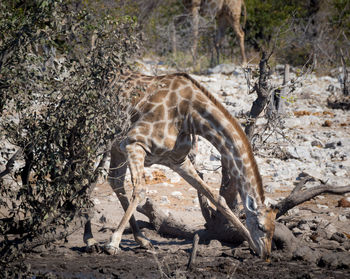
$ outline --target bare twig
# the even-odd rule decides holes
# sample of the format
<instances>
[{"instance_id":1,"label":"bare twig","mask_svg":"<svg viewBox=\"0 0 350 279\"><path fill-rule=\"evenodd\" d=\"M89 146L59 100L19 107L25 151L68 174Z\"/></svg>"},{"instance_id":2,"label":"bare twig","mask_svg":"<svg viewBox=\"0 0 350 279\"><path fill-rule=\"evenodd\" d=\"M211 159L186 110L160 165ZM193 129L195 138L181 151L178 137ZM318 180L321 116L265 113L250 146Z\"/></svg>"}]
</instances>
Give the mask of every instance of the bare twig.
<instances>
[{"instance_id":1,"label":"bare twig","mask_svg":"<svg viewBox=\"0 0 350 279\"><path fill-rule=\"evenodd\" d=\"M341 59L343 71L343 80L342 78L343 85L342 83L343 90L343 94L344 96L348 96L349 95L348 82L347 83L348 74L346 64L343 53L342 49L340 49Z\"/></svg>"},{"instance_id":2,"label":"bare twig","mask_svg":"<svg viewBox=\"0 0 350 279\"><path fill-rule=\"evenodd\" d=\"M14 166L14 162L15 162L17 158L23 154L22 149L17 150L13 155L8 161L6 165L5 170L0 173L0 178L10 173L12 170Z\"/></svg>"},{"instance_id":3,"label":"bare twig","mask_svg":"<svg viewBox=\"0 0 350 279\"><path fill-rule=\"evenodd\" d=\"M253 90L257 93L258 97L253 103L249 116L249 121L245 128L245 132L249 139L251 139L253 135L254 130L256 121L261 112L263 111L268 101L269 93L268 78L269 72L268 74L267 63L269 58L266 54L266 52L262 52L262 57L259 64L259 80L254 86Z\"/></svg>"},{"instance_id":4,"label":"bare twig","mask_svg":"<svg viewBox=\"0 0 350 279\"><path fill-rule=\"evenodd\" d=\"M193 266L195 263L197 253L199 238L198 234L195 234L194 238L193 239L192 249L191 253L187 267L187 270L189 270L193 268Z\"/></svg>"}]
</instances>

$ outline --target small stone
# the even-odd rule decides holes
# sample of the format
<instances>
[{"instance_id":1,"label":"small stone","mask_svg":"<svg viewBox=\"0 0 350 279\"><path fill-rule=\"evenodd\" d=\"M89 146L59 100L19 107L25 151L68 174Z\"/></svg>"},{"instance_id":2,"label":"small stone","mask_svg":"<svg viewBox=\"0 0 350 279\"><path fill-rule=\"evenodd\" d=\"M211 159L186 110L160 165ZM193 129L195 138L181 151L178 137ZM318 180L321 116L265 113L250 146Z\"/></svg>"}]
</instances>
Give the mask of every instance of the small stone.
<instances>
[{"instance_id":1,"label":"small stone","mask_svg":"<svg viewBox=\"0 0 350 279\"><path fill-rule=\"evenodd\" d=\"M328 209L329 207L327 205L317 204L317 207L320 209Z\"/></svg>"},{"instance_id":2,"label":"small stone","mask_svg":"<svg viewBox=\"0 0 350 279\"><path fill-rule=\"evenodd\" d=\"M332 125L332 121L328 120L324 120L326 121L321 125L324 127L331 127Z\"/></svg>"},{"instance_id":3,"label":"small stone","mask_svg":"<svg viewBox=\"0 0 350 279\"><path fill-rule=\"evenodd\" d=\"M173 176L170 178L170 182L173 183L179 183L181 181L181 177L177 175L178 176Z\"/></svg>"},{"instance_id":4,"label":"small stone","mask_svg":"<svg viewBox=\"0 0 350 279\"><path fill-rule=\"evenodd\" d=\"M169 204L170 202L167 196L161 196L160 201L161 204Z\"/></svg>"},{"instance_id":5,"label":"small stone","mask_svg":"<svg viewBox=\"0 0 350 279\"><path fill-rule=\"evenodd\" d=\"M289 212L291 215L298 215L300 211L299 208L295 208L297 207L290 209Z\"/></svg>"},{"instance_id":6,"label":"small stone","mask_svg":"<svg viewBox=\"0 0 350 279\"><path fill-rule=\"evenodd\" d=\"M151 190L147 190L146 193L151 195L154 194L152 195L159 193L157 192L159 191L155 190L149 189Z\"/></svg>"},{"instance_id":7,"label":"small stone","mask_svg":"<svg viewBox=\"0 0 350 279\"><path fill-rule=\"evenodd\" d=\"M310 231L310 226L306 223L301 224L299 225L299 229L306 231Z\"/></svg>"},{"instance_id":8,"label":"small stone","mask_svg":"<svg viewBox=\"0 0 350 279\"><path fill-rule=\"evenodd\" d=\"M278 202L275 200L271 198L267 197L266 196L264 203L264 204L268 206L269 205L276 205Z\"/></svg>"},{"instance_id":9,"label":"small stone","mask_svg":"<svg viewBox=\"0 0 350 279\"><path fill-rule=\"evenodd\" d=\"M347 238L346 237L343 233L336 232L332 235L331 240L332 240L336 241L340 243L341 243L345 242Z\"/></svg>"},{"instance_id":10,"label":"small stone","mask_svg":"<svg viewBox=\"0 0 350 279\"><path fill-rule=\"evenodd\" d=\"M196 199L195 197L192 201L193 204L198 205L199 204L199 200L197 196Z\"/></svg>"},{"instance_id":11,"label":"small stone","mask_svg":"<svg viewBox=\"0 0 350 279\"><path fill-rule=\"evenodd\" d=\"M211 248L217 248L215 249L220 248L222 247L222 246L221 242L217 240L213 239L215 240L211 240L208 246Z\"/></svg>"},{"instance_id":12,"label":"small stone","mask_svg":"<svg viewBox=\"0 0 350 279\"><path fill-rule=\"evenodd\" d=\"M95 205L98 205L102 203L96 198L95 198L92 200Z\"/></svg>"},{"instance_id":13,"label":"small stone","mask_svg":"<svg viewBox=\"0 0 350 279\"><path fill-rule=\"evenodd\" d=\"M344 215L339 215L338 218L339 221L343 222L347 221L347 217Z\"/></svg>"},{"instance_id":14,"label":"small stone","mask_svg":"<svg viewBox=\"0 0 350 279\"><path fill-rule=\"evenodd\" d=\"M117 200L116 196L112 194L112 196L111 194L108 198L108 201L113 202Z\"/></svg>"},{"instance_id":15,"label":"small stone","mask_svg":"<svg viewBox=\"0 0 350 279\"><path fill-rule=\"evenodd\" d=\"M327 143L325 146L326 149L335 149L337 144L335 143L337 142L330 142L332 143Z\"/></svg>"},{"instance_id":16,"label":"small stone","mask_svg":"<svg viewBox=\"0 0 350 279\"><path fill-rule=\"evenodd\" d=\"M99 217L99 222L102 223L106 223L107 221L106 217L103 215L101 215L100 219Z\"/></svg>"},{"instance_id":17,"label":"small stone","mask_svg":"<svg viewBox=\"0 0 350 279\"><path fill-rule=\"evenodd\" d=\"M302 234L303 232L297 227L296 227L292 229L293 234L297 236L298 235Z\"/></svg>"},{"instance_id":18,"label":"small stone","mask_svg":"<svg viewBox=\"0 0 350 279\"><path fill-rule=\"evenodd\" d=\"M343 198L338 201L338 207L344 207L342 208L349 207L350 207L350 197L345 197L347 198Z\"/></svg>"},{"instance_id":19,"label":"small stone","mask_svg":"<svg viewBox=\"0 0 350 279\"><path fill-rule=\"evenodd\" d=\"M333 225L332 224L328 224L324 229L324 231L326 234L327 239L331 239L332 235L337 232L337 228Z\"/></svg>"},{"instance_id":20,"label":"small stone","mask_svg":"<svg viewBox=\"0 0 350 279\"><path fill-rule=\"evenodd\" d=\"M172 196L178 198L178 199L182 199L183 198L183 194L179 191L175 191L171 193Z\"/></svg>"},{"instance_id":21,"label":"small stone","mask_svg":"<svg viewBox=\"0 0 350 279\"><path fill-rule=\"evenodd\" d=\"M311 146L322 148L324 146L321 141L317 140L315 140L311 142Z\"/></svg>"},{"instance_id":22,"label":"small stone","mask_svg":"<svg viewBox=\"0 0 350 279\"><path fill-rule=\"evenodd\" d=\"M329 211L328 216L333 217L336 215L332 212L330 212Z\"/></svg>"}]
</instances>

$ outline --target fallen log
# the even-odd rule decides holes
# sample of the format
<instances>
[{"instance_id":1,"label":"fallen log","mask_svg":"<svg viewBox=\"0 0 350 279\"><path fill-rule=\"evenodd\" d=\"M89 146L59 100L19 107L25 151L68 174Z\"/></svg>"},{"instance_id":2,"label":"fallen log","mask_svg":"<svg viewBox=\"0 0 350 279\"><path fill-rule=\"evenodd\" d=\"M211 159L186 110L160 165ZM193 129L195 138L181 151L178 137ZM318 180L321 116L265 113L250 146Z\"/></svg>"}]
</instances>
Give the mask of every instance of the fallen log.
<instances>
[{"instance_id":1,"label":"fallen log","mask_svg":"<svg viewBox=\"0 0 350 279\"><path fill-rule=\"evenodd\" d=\"M226 219L209 205L206 199L199 195L199 199L203 215L206 220L205 229L201 230L188 226L181 220L177 219L171 214L167 215L156 205L149 199L141 206L138 207L138 211L142 213L148 217L152 226L158 233L171 236L192 240L195 234L198 233L202 241L205 240L216 239L227 243L238 244L242 243L244 239L233 225L227 223ZM311 177L306 177L298 183L289 196L278 203L275 207L280 210L277 218L283 215L292 208L321 194L327 193L336 194L342 194L350 192L350 186L336 187L327 184L314 187L305 190L301 190L305 184L313 178ZM291 231L282 223L276 222L275 232L273 238L276 248L281 250L291 256L297 251L300 253L309 253L309 249L305 248L305 243L297 240Z\"/></svg>"}]
</instances>

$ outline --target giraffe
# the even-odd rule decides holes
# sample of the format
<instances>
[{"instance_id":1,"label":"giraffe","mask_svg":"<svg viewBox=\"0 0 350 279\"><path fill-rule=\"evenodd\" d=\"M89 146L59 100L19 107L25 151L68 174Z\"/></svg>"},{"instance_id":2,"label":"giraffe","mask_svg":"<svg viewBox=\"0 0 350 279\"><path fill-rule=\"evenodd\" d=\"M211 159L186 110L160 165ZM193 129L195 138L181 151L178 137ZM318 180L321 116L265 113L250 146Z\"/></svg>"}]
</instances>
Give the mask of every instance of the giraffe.
<instances>
[{"instance_id":1,"label":"giraffe","mask_svg":"<svg viewBox=\"0 0 350 279\"><path fill-rule=\"evenodd\" d=\"M225 35L225 31L227 27L231 26L238 39L241 53L242 64L245 65L247 61L245 53L244 38L244 32L242 28L240 23L241 11L242 5L244 8L244 17L246 14L246 12L244 0L183 0L185 7L189 9L192 17L192 25L193 43L191 51L194 58L195 59L197 51L198 41L199 15L201 13L217 19L218 28L215 36L214 43L217 55L217 64L219 61L219 48Z\"/></svg>"},{"instance_id":2,"label":"giraffe","mask_svg":"<svg viewBox=\"0 0 350 279\"><path fill-rule=\"evenodd\" d=\"M190 76L182 73L160 76L148 76L130 72L119 74L118 78L122 83L122 95L130 98L133 109L132 124L125 139L120 142L115 142L111 150L111 158L109 176L109 181L124 209L125 213L105 249L108 254L117 254L123 231L129 221L135 240L143 246L150 247L151 243L140 231L133 215L138 204L144 197L144 168L156 163L164 165L175 171L199 192L207 197L228 221L234 225L249 243L252 250L263 258L269 257L271 250L271 243L274 230L275 210L265 206L262 180L248 140L238 122L211 93ZM198 175L188 156L193 145L193 141L196 135L202 136L215 146L221 154L223 167L229 180L228 187L232 188L226 193L232 193L232 197L224 197L212 191L204 181ZM247 229L230 209L232 203L239 192L244 205ZM133 189L132 196L130 201L126 198L123 184L127 166L129 167ZM84 240L89 247L96 244L91 231L89 220L85 228Z\"/></svg>"}]
</instances>

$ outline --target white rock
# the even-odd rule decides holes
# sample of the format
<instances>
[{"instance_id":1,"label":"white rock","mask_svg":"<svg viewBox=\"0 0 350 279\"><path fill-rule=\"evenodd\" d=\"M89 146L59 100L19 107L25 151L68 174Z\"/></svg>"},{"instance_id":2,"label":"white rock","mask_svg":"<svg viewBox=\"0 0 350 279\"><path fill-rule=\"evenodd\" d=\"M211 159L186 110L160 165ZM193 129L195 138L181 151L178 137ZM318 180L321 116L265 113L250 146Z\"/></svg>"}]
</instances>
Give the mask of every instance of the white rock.
<instances>
[{"instance_id":1,"label":"white rock","mask_svg":"<svg viewBox=\"0 0 350 279\"><path fill-rule=\"evenodd\" d=\"M272 205L276 205L278 202L275 200L271 198L267 197L266 196L264 203L266 206Z\"/></svg>"},{"instance_id":2,"label":"white rock","mask_svg":"<svg viewBox=\"0 0 350 279\"><path fill-rule=\"evenodd\" d=\"M183 194L179 191L173 191L171 194L171 196L175 197L179 199L182 199L183 198Z\"/></svg>"},{"instance_id":3,"label":"white rock","mask_svg":"<svg viewBox=\"0 0 350 279\"><path fill-rule=\"evenodd\" d=\"M112 193L108 198L108 201L113 202L118 200L115 195L114 197Z\"/></svg>"},{"instance_id":4,"label":"white rock","mask_svg":"<svg viewBox=\"0 0 350 279\"><path fill-rule=\"evenodd\" d=\"M221 64L219 65L218 65L213 68L208 69L208 73L211 74L218 74L216 73L228 74L235 73L233 74L237 75L241 74L237 71L236 73L236 66L232 64Z\"/></svg>"},{"instance_id":5,"label":"white rock","mask_svg":"<svg viewBox=\"0 0 350 279\"><path fill-rule=\"evenodd\" d=\"M161 196L160 201L161 204L169 204L170 202L167 196Z\"/></svg>"},{"instance_id":6,"label":"white rock","mask_svg":"<svg viewBox=\"0 0 350 279\"><path fill-rule=\"evenodd\" d=\"M156 190L152 189L150 190L146 190L146 193L149 194L156 194L159 192Z\"/></svg>"},{"instance_id":7,"label":"white rock","mask_svg":"<svg viewBox=\"0 0 350 279\"><path fill-rule=\"evenodd\" d=\"M170 182L173 183L179 183L181 181L181 177L179 175L175 174L170 177Z\"/></svg>"},{"instance_id":8,"label":"white rock","mask_svg":"<svg viewBox=\"0 0 350 279\"><path fill-rule=\"evenodd\" d=\"M339 215L338 218L339 221L343 222L347 221L347 217L344 215Z\"/></svg>"},{"instance_id":9,"label":"white rock","mask_svg":"<svg viewBox=\"0 0 350 279\"><path fill-rule=\"evenodd\" d=\"M290 209L289 212L290 215L298 215L300 211L299 208L295 208L297 207Z\"/></svg>"},{"instance_id":10,"label":"white rock","mask_svg":"<svg viewBox=\"0 0 350 279\"><path fill-rule=\"evenodd\" d=\"M302 146L287 146L286 149L286 153L293 157L293 158L303 160L310 161L312 160L310 152L311 148L309 148Z\"/></svg>"},{"instance_id":11,"label":"white rock","mask_svg":"<svg viewBox=\"0 0 350 279\"><path fill-rule=\"evenodd\" d=\"M325 205L317 204L317 207L320 209L328 209L329 207Z\"/></svg>"},{"instance_id":12,"label":"white rock","mask_svg":"<svg viewBox=\"0 0 350 279\"><path fill-rule=\"evenodd\" d=\"M347 171L342 169L342 170L337 171L335 172L335 176L342 177L348 176L347 175Z\"/></svg>"},{"instance_id":13,"label":"white rock","mask_svg":"<svg viewBox=\"0 0 350 279\"><path fill-rule=\"evenodd\" d=\"M97 205L101 204L101 203L98 198L93 198L93 200L92 200L95 205Z\"/></svg>"},{"instance_id":14,"label":"white rock","mask_svg":"<svg viewBox=\"0 0 350 279\"><path fill-rule=\"evenodd\" d=\"M331 217L334 217L336 215L332 212L330 212L327 214Z\"/></svg>"},{"instance_id":15,"label":"white rock","mask_svg":"<svg viewBox=\"0 0 350 279\"><path fill-rule=\"evenodd\" d=\"M281 185L279 184L281 183L274 182L270 182L266 185L265 190L268 193L273 193L278 189L279 189Z\"/></svg>"},{"instance_id":16,"label":"white rock","mask_svg":"<svg viewBox=\"0 0 350 279\"><path fill-rule=\"evenodd\" d=\"M324 229L324 230L326 234L328 239L330 239L334 233L336 233L338 231L336 227L334 225L330 224L328 224Z\"/></svg>"}]
</instances>

